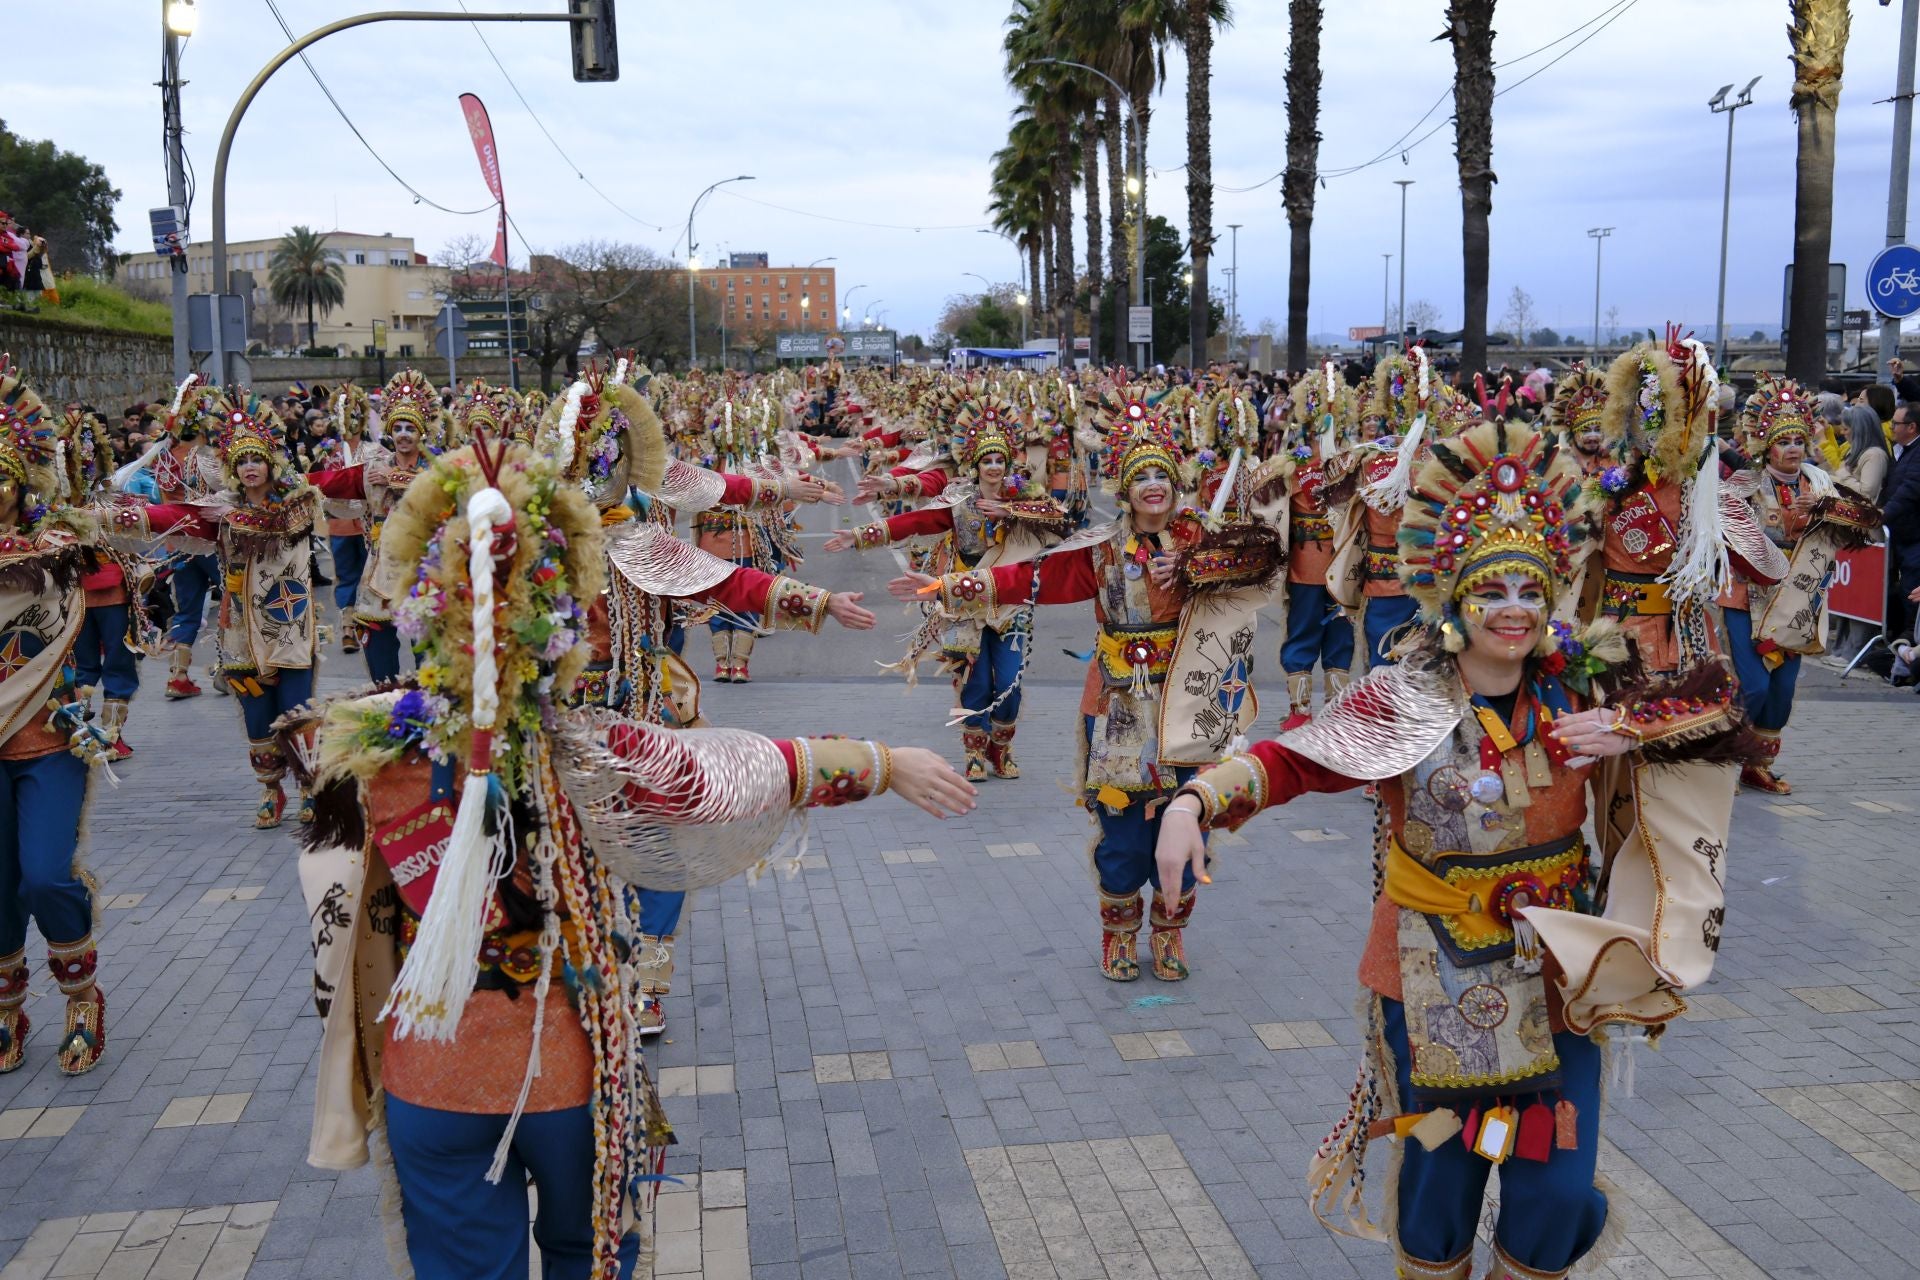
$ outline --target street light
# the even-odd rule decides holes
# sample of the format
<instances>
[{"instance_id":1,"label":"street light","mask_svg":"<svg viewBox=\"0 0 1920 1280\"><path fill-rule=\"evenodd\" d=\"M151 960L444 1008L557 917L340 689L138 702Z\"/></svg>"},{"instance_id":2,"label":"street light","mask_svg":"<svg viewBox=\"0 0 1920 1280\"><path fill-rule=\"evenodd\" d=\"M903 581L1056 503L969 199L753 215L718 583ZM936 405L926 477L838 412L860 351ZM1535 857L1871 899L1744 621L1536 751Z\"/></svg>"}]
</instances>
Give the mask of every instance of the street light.
<instances>
[{"instance_id":1,"label":"street light","mask_svg":"<svg viewBox=\"0 0 1920 1280\"><path fill-rule=\"evenodd\" d=\"M885 299L879 299L867 304L864 309L863 325L870 328L875 326L874 317L879 314L879 305Z\"/></svg>"},{"instance_id":2,"label":"street light","mask_svg":"<svg viewBox=\"0 0 1920 1280\"><path fill-rule=\"evenodd\" d=\"M1400 246L1399 251L1400 262L1398 312L1398 328L1395 336L1397 342L1404 343L1406 320L1405 299L1406 241L1407 189L1415 180L1394 180L1401 190Z\"/></svg>"},{"instance_id":3,"label":"street light","mask_svg":"<svg viewBox=\"0 0 1920 1280\"><path fill-rule=\"evenodd\" d=\"M803 292L800 302L801 310L801 328L802 332L806 331L808 315L808 311L810 306L810 294Z\"/></svg>"},{"instance_id":4,"label":"street light","mask_svg":"<svg viewBox=\"0 0 1920 1280\"><path fill-rule=\"evenodd\" d=\"M1391 313L1389 299L1389 286L1391 263L1394 255L1390 253L1383 253L1383 312L1382 337L1386 337L1390 331L1389 322L1391 318ZM1376 358L1380 352L1382 348L1376 347Z\"/></svg>"},{"instance_id":5,"label":"street light","mask_svg":"<svg viewBox=\"0 0 1920 1280\"><path fill-rule=\"evenodd\" d=\"M1601 295L1601 256L1604 239L1611 235L1615 228L1611 227L1590 228L1587 233L1596 242L1596 266L1593 335L1592 348L1597 361L1599 342L1599 326Z\"/></svg>"},{"instance_id":6,"label":"street light","mask_svg":"<svg viewBox=\"0 0 1920 1280\"><path fill-rule=\"evenodd\" d=\"M1723 215L1716 317L1716 366L1724 368L1726 359L1726 340L1724 318L1729 231L1734 119L1738 110L1752 104L1752 90L1762 76L1756 76L1745 85L1735 101L1727 102L1727 96L1733 88L1732 84L1723 85L1709 101L1710 113L1728 115L1728 127L1723 190Z\"/></svg>"},{"instance_id":7,"label":"street light","mask_svg":"<svg viewBox=\"0 0 1920 1280\"><path fill-rule=\"evenodd\" d=\"M850 300L853 293L868 287L864 283L850 287L843 296L841 306L841 320L843 325L849 321L851 315Z\"/></svg>"},{"instance_id":8,"label":"street light","mask_svg":"<svg viewBox=\"0 0 1920 1280\"><path fill-rule=\"evenodd\" d=\"M1233 353L1238 347L1239 337L1237 321L1237 231L1243 224L1227 224L1232 234L1231 239L1232 245L1229 272L1229 325L1230 343L1229 360L1232 361Z\"/></svg>"},{"instance_id":9,"label":"street light","mask_svg":"<svg viewBox=\"0 0 1920 1280\"><path fill-rule=\"evenodd\" d=\"M1110 75L1086 64L1058 58L1042 58L1035 61L1072 67L1094 74L1112 88L1127 111L1132 124L1132 135L1136 141L1135 171L1126 178L1126 191L1135 198L1135 248L1132 278L1133 306L1144 306L1144 259L1145 237L1143 186L1146 172L1144 133L1135 114L1131 95ZM1144 369L1146 356L1145 344L1135 343L1136 366Z\"/></svg>"},{"instance_id":10,"label":"street light","mask_svg":"<svg viewBox=\"0 0 1920 1280\"><path fill-rule=\"evenodd\" d=\"M196 0L167 0L164 19L167 32L172 35L182 37L190 37L197 31L198 11Z\"/></svg>"},{"instance_id":11,"label":"street light","mask_svg":"<svg viewBox=\"0 0 1920 1280\"><path fill-rule=\"evenodd\" d=\"M1021 310L1022 334L1022 346L1024 350L1028 339L1028 304L1030 300L1027 292L1023 289L1016 294L1016 301Z\"/></svg>"},{"instance_id":12,"label":"street light","mask_svg":"<svg viewBox=\"0 0 1920 1280\"><path fill-rule=\"evenodd\" d=\"M823 263L837 261L837 257L831 256L818 259L813 262L808 264L808 270Z\"/></svg>"},{"instance_id":13,"label":"street light","mask_svg":"<svg viewBox=\"0 0 1920 1280\"><path fill-rule=\"evenodd\" d=\"M694 218L700 205L709 194L720 186L734 182L754 180L752 175L740 175L733 178L720 180L712 184L700 193L690 207L687 228L687 239L689 259L688 286L689 369L697 365L697 336L695 324L695 276L700 266L697 251L697 242L694 237Z\"/></svg>"}]
</instances>

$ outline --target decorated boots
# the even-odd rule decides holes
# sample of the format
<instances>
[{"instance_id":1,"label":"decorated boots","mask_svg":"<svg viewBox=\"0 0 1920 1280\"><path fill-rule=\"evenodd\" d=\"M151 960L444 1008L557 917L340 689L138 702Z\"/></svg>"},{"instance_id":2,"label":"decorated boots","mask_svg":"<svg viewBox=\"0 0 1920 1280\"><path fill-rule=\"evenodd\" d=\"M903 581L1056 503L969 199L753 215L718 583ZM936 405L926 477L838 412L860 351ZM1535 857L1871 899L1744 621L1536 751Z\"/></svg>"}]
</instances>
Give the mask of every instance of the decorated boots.
<instances>
[{"instance_id":1,"label":"decorated boots","mask_svg":"<svg viewBox=\"0 0 1920 1280\"><path fill-rule=\"evenodd\" d=\"M1281 731L1286 732L1308 723L1312 718L1312 671L1288 672L1286 678L1289 702L1289 712L1281 726Z\"/></svg>"},{"instance_id":2,"label":"decorated boots","mask_svg":"<svg viewBox=\"0 0 1920 1280\"><path fill-rule=\"evenodd\" d=\"M719 682L731 682L733 678L733 663L732 638L735 633L731 631L713 630L711 634L711 642L715 663L715 680Z\"/></svg>"},{"instance_id":3,"label":"decorated boots","mask_svg":"<svg viewBox=\"0 0 1920 1280\"><path fill-rule=\"evenodd\" d=\"M963 749L965 757L964 776L970 781L983 781L989 774L989 751L991 747L991 740L988 731L963 727Z\"/></svg>"},{"instance_id":4,"label":"decorated boots","mask_svg":"<svg viewBox=\"0 0 1920 1280\"><path fill-rule=\"evenodd\" d=\"M753 650L756 638L755 633L748 631L733 632L733 668L732 681L736 683L745 683L750 682L749 660Z\"/></svg>"},{"instance_id":5,"label":"decorated boots","mask_svg":"<svg viewBox=\"0 0 1920 1280\"><path fill-rule=\"evenodd\" d=\"M26 963L24 949L0 960L0 1074L17 1070L24 1063L24 1048L30 1025L24 1006L28 993L29 970Z\"/></svg>"},{"instance_id":6,"label":"decorated boots","mask_svg":"<svg viewBox=\"0 0 1920 1280\"><path fill-rule=\"evenodd\" d=\"M1020 770L1013 753L1013 742L1017 724L991 721L986 758L995 778L1012 779L1020 777Z\"/></svg>"},{"instance_id":7,"label":"decorated boots","mask_svg":"<svg viewBox=\"0 0 1920 1280\"><path fill-rule=\"evenodd\" d=\"M1750 764L1743 767L1740 778L1741 786L1771 794L1784 795L1792 793L1791 785L1774 771L1774 763L1781 749L1782 741L1779 731L1755 729L1762 742L1767 756L1767 763L1758 765Z\"/></svg>"},{"instance_id":8,"label":"decorated boots","mask_svg":"<svg viewBox=\"0 0 1920 1280\"><path fill-rule=\"evenodd\" d=\"M663 1002L669 991L674 968L675 935L654 936L641 934L634 968L643 1003L639 1021L639 1032L644 1037L662 1034L665 1024Z\"/></svg>"},{"instance_id":9,"label":"decorated boots","mask_svg":"<svg viewBox=\"0 0 1920 1280\"><path fill-rule=\"evenodd\" d=\"M1136 981L1140 975L1137 953L1137 940L1143 917L1142 903L1138 894L1119 896L1109 894L1102 890L1098 892L1102 936L1101 971L1104 977L1117 982Z\"/></svg>"},{"instance_id":10,"label":"decorated boots","mask_svg":"<svg viewBox=\"0 0 1920 1280\"><path fill-rule=\"evenodd\" d=\"M104 700L100 717L100 726L107 735L115 760L123 760L133 755L133 750L124 740L122 734L129 710L129 701L109 697Z\"/></svg>"},{"instance_id":11,"label":"decorated boots","mask_svg":"<svg viewBox=\"0 0 1920 1280\"><path fill-rule=\"evenodd\" d=\"M170 700L180 700L199 696L205 691L191 679L192 649L187 645L176 643L172 648L169 661L169 677L165 690L165 697Z\"/></svg>"},{"instance_id":12,"label":"decorated boots","mask_svg":"<svg viewBox=\"0 0 1920 1280\"><path fill-rule=\"evenodd\" d=\"M1155 893L1152 899L1150 945L1153 973L1156 978L1168 982L1185 980L1190 974L1185 958L1183 936L1196 902L1196 890L1187 889L1171 912L1165 911L1163 895Z\"/></svg>"},{"instance_id":13,"label":"decorated boots","mask_svg":"<svg viewBox=\"0 0 1920 1280\"><path fill-rule=\"evenodd\" d=\"M59 1050L58 1065L63 1074L71 1076L83 1074L97 1065L105 1051L104 1013L105 994L97 985L97 953L90 933L76 942L65 944L48 943L48 967L63 994L68 996L65 1031Z\"/></svg>"},{"instance_id":14,"label":"decorated boots","mask_svg":"<svg viewBox=\"0 0 1920 1280\"><path fill-rule=\"evenodd\" d=\"M249 761L264 791L256 816L255 827L262 830L278 828L283 820L286 797L281 785L288 768L282 748L276 739L249 740Z\"/></svg>"}]
</instances>

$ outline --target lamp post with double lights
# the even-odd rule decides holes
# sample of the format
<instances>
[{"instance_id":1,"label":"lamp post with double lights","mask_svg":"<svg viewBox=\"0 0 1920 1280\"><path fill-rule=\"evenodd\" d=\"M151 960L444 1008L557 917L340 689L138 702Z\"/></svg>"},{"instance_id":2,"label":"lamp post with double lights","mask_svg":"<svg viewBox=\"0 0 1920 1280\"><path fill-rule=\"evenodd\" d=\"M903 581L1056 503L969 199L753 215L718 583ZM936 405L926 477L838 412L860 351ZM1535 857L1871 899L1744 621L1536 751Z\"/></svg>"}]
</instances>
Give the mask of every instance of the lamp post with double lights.
<instances>
[{"instance_id":1,"label":"lamp post with double lights","mask_svg":"<svg viewBox=\"0 0 1920 1280\"><path fill-rule=\"evenodd\" d=\"M1402 345L1405 341L1406 311L1405 304L1407 194L1407 190L1416 180L1405 179L1394 181L1401 191L1400 246L1399 290L1396 340Z\"/></svg>"},{"instance_id":2,"label":"lamp post with double lights","mask_svg":"<svg viewBox=\"0 0 1920 1280\"><path fill-rule=\"evenodd\" d=\"M1599 328L1601 297L1601 261L1604 239L1612 234L1614 227L1589 228L1587 234L1596 241L1596 266L1592 349L1597 362L1600 341Z\"/></svg>"},{"instance_id":3,"label":"lamp post with double lights","mask_svg":"<svg viewBox=\"0 0 1920 1280\"><path fill-rule=\"evenodd\" d=\"M720 180L710 185L699 194L690 207L687 228L688 253L689 257L688 278L689 364L690 369L697 366L697 336L695 316L695 278L700 267L694 233L694 218L700 205L706 197L719 187L734 182L754 180L752 175L740 175L732 178Z\"/></svg>"},{"instance_id":4,"label":"lamp post with double lights","mask_svg":"<svg viewBox=\"0 0 1920 1280\"><path fill-rule=\"evenodd\" d=\"M1754 76L1732 102L1727 100L1734 86L1730 83L1722 86L1708 102L1711 113L1728 115L1728 125L1723 188L1723 212L1716 313L1715 367L1725 367L1727 345L1724 320L1727 271L1734 122L1738 110L1752 104L1752 90L1762 76Z\"/></svg>"},{"instance_id":5,"label":"lamp post with double lights","mask_svg":"<svg viewBox=\"0 0 1920 1280\"><path fill-rule=\"evenodd\" d=\"M1229 329L1230 341L1229 362L1234 359L1234 351L1238 349L1239 337L1237 318L1237 233L1242 224L1228 224L1231 233L1231 248L1229 272Z\"/></svg>"}]
</instances>

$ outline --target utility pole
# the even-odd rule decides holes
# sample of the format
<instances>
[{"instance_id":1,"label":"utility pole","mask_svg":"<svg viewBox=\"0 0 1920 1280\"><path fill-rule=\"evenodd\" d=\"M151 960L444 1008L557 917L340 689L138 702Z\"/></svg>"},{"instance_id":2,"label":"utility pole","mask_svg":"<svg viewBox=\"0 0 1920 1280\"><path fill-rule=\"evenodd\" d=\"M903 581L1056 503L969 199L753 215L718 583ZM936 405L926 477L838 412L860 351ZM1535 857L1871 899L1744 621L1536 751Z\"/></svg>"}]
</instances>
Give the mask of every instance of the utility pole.
<instances>
[{"instance_id":1,"label":"utility pole","mask_svg":"<svg viewBox=\"0 0 1920 1280\"><path fill-rule=\"evenodd\" d=\"M1920 38L1920 0L1904 0L1902 14L1893 132L1893 150L1890 171L1886 245L1903 244L1907 233L1907 191L1909 182L1917 37ZM1878 361L1880 380L1892 383L1891 361L1898 357L1902 319L1883 316L1879 341Z\"/></svg>"},{"instance_id":2,"label":"utility pole","mask_svg":"<svg viewBox=\"0 0 1920 1280\"><path fill-rule=\"evenodd\" d=\"M1612 234L1615 228L1609 227L1588 229L1587 234L1596 241L1596 267L1592 338L1592 350L1597 363L1599 343L1599 327L1601 296L1601 256L1604 239Z\"/></svg>"},{"instance_id":3,"label":"utility pole","mask_svg":"<svg viewBox=\"0 0 1920 1280\"><path fill-rule=\"evenodd\" d=\"M181 36L191 34L196 14L191 6L179 8L169 0L161 0L163 27L163 126L169 203L180 210L179 224L183 234L187 225L187 201L180 98L182 85L179 73ZM187 259L183 252L169 256L171 290L173 379L177 386L191 373L191 355L189 347Z\"/></svg>"},{"instance_id":4,"label":"utility pole","mask_svg":"<svg viewBox=\"0 0 1920 1280\"><path fill-rule=\"evenodd\" d=\"M1407 189L1415 180L1395 180L1395 185L1400 187L1402 196L1401 207L1399 256L1400 260L1398 312L1398 328L1395 335L1397 344L1404 345L1405 339L1406 311L1405 304Z\"/></svg>"},{"instance_id":5,"label":"utility pole","mask_svg":"<svg viewBox=\"0 0 1920 1280\"><path fill-rule=\"evenodd\" d=\"M1389 288L1391 265L1394 255L1390 253L1383 253L1383 313L1382 338L1386 337L1392 332L1390 324L1391 312L1389 297ZM1380 352L1380 348L1376 347L1376 358Z\"/></svg>"},{"instance_id":6,"label":"utility pole","mask_svg":"<svg viewBox=\"0 0 1920 1280\"><path fill-rule=\"evenodd\" d=\"M1728 125L1723 192L1723 213L1716 315L1715 367L1724 369L1726 364L1725 301L1727 271L1734 122L1737 110L1752 104L1751 91L1761 77L1757 76L1748 82L1735 101L1725 101L1733 88L1732 84L1723 85L1708 103L1711 113L1727 115Z\"/></svg>"},{"instance_id":7,"label":"utility pole","mask_svg":"<svg viewBox=\"0 0 1920 1280\"><path fill-rule=\"evenodd\" d=\"M1237 231L1243 224L1228 224L1231 234L1231 248L1229 273L1230 287L1230 308L1229 331L1230 338L1229 363L1234 359L1233 352L1238 346L1237 299Z\"/></svg>"}]
</instances>

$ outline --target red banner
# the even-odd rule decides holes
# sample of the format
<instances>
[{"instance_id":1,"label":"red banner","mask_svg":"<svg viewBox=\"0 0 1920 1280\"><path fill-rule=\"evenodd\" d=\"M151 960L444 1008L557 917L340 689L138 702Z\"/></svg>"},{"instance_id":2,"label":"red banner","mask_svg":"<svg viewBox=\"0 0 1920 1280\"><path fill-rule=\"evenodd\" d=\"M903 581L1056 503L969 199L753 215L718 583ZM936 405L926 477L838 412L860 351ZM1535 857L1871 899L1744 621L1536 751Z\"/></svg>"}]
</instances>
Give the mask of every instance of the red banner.
<instances>
[{"instance_id":1,"label":"red banner","mask_svg":"<svg viewBox=\"0 0 1920 1280\"><path fill-rule=\"evenodd\" d=\"M1887 586L1887 547L1880 545L1839 553L1827 592L1827 606L1833 614L1879 625L1885 618Z\"/></svg>"},{"instance_id":2,"label":"red banner","mask_svg":"<svg viewBox=\"0 0 1920 1280\"><path fill-rule=\"evenodd\" d=\"M505 269L508 259L504 197L497 148L486 107L475 94L461 94L459 99L485 182L500 208L495 245L489 259Z\"/></svg>"}]
</instances>

